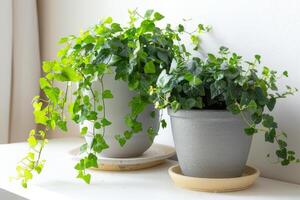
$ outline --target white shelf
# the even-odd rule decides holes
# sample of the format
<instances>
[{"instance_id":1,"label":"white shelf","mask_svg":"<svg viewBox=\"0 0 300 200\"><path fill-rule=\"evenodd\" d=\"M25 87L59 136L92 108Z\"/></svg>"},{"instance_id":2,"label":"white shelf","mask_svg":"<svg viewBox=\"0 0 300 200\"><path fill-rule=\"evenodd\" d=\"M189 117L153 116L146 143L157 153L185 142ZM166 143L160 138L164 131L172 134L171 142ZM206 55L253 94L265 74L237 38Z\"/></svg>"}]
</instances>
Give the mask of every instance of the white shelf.
<instances>
[{"instance_id":1,"label":"white shelf","mask_svg":"<svg viewBox=\"0 0 300 200\"><path fill-rule=\"evenodd\" d=\"M179 188L175 186L169 177L167 171L170 166L177 163L174 161L169 161L159 166L152 168L138 171L126 172L115 172L91 171L92 175L91 185L85 185L82 181L75 178L77 171L73 168L75 161L69 156L68 151L80 145L83 139L78 138L65 138L61 139L50 140L47 146L43 157L47 159L45 170L30 183L28 189L24 189L15 182L10 183L7 178L14 174L15 164L26 151L27 145L23 143L0 145L1 170L0 171L0 188L28 199L37 200L55 200L66 200L70 199L74 200L93 199L128 200L162 200L166 199L179 200L185 199L186 200L274 200L300 200L300 185L286 183L260 177L252 187L244 191L229 193L207 193L191 191Z\"/></svg>"}]
</instances>

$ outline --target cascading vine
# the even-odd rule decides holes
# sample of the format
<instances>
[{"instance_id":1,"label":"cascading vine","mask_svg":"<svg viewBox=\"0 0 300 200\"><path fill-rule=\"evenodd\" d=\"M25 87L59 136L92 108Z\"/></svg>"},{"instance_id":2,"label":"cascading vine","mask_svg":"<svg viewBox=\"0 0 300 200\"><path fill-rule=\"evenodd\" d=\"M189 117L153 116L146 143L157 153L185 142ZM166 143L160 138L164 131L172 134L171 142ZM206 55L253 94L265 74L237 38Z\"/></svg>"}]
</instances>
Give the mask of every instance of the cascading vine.
<instances>
[{"instance_id":1,"label":"cascading vine","mask_svg":"<svg viewBox=\"0 0 300 200\"><path fill-rule=\"evenodd\" d=\"M79 149L86 155L74 166L78 173L77 177L90 184L91 175L85 170L97 166L97 154L109 147L105 141L106 127L112 125L107 116L106 102L113 98L112 92L104 84L103 77L114 75L116 80L127 82L128 88L136 93L129 104L131 111L124 120L129 128L116 137L122 147L133 135L143 130L143 124L138 121L138 117L145 107L153 102L153 97L148 93L150 86L156 86L157 78L163 70L170 70L173 59L178 62L183 61L185 57L190 55L180 38L182 34L189 34L197 50L200 43L199 34L207 31L211 28L199 24L197 30L193 32L185 31L184 26L180 24L173 29L169 23L165 28L161 28L155 24L165 17L161 14L148 9L142 17L136 10L130 10L129 15L130 21L127 27L114 22L110 16L86 31L81 31L79 36L72 35L60 39L59 43L65 45L57 54L57 60L43 62L44 75L40 80L40 87L43 93L42 97L37 96L33 100L35 122L43 127L39 130L32 130L29 135L28 141L30 149L26 156L20 161L17 167L17 175L16 179L21 181L23 187L27 187L28 181L32 179L35 172L40 173L44 166L45 161L42 157L42 150L47 142L46 135L49 130L59 129L67 133L67 116L78 125L88 120L92 125L92 142L89 146L86 142ZM147 131L149 137L152 141L158 132L151 126ZM82 126L79 133L83 136L89 133L88 127ZM93 89L93 83L100 84L101 91ZM166 128L166 122L161 119L161 126ZM155 113L151 112L150 116L155 117Z\"/></svg>"}]
</instances>

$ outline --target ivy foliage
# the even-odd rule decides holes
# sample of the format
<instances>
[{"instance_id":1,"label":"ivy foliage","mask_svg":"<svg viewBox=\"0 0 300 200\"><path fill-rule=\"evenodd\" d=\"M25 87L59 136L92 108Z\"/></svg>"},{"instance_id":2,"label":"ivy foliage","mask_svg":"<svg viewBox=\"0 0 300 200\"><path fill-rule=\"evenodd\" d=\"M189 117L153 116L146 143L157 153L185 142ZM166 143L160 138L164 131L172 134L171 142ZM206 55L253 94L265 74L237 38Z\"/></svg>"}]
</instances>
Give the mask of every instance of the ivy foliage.
<instances>
[{"instance_id":1,"label":"ivy foliage","mask_svg":"<svg viewBox=\"0 0 300 200\"><path fill-rule=\"evenodd\" d=\"M275 143L279 146L275 153L279 162L283 165L287 165L292 162L299 162L300 160L296 159L294 151L288 149L286 141L287 136L285 132L278 130L278 125L270 113L274 108L278 100L294 93L298 90L287 85L285 92L279 92L278 87L277 80L282 77L288 77L288 73L286 70L281 74L265 66L261 67L261 56L255 55L253 61L246 61L239 55L235 53L231 53L227 47L221 47L218 54L208 54L206 59L191 56L183 62L180 60L173 69L162 71L158 78L156 86L151 87L149 92L154 98L156 108L163 108L170 107L175 111L182 109L226 109L236 115L240 115L245 122L247 126L243 131L248 135L252 135L261 131L265 136L265 141L271 143Z\"/></svg>"},{"instance_id":2,"label":"ivy foliage","mask_svg":"<svg viewBox=\"0 0 300 200\"><path fill-rule=\"evenodd\" d=\"M86 121L92 122L93 126L91 144L84 143L79 149L86 155L74 166L78 173L77 177L90 184L91 176L86 170L97 166L97 154L110 147L105 142L106 127L112 125L106 114L110 110L106 109L105 102L114 98L114 94L105 84L103 80L104 76L113 75L118 81L124 81L128 84L128 88L136 93L129 104L131 111L123 120L129 128L115 137L122 147L133 135L143 131L143 124L137 120L140 113L144 111L145 107L153 102L153 96L149 95L148 90L150 86L156 86L157 78L165 69L169 70L174 59L183 61L189 53L181 42L180 35L186 33L182 24L173 28L169 23L161 29L156 23L163 19L163 15L152 10L147 10L143 16L135 10L130 10L129 14L130 22L124 26L113 21L110 16L87 30L82 30L78 36L72 35L61 38L59 42L63 47L57 52L57 59L44 62L43 67L44 75L40 80L40 87L45 97L35 97L33 102L35 122L44 128L40 131L32 131L28 140L31 150L17 168L18 174L16 178L20 180L23 186L27 187L27 182L32 179L34 170L40 174L44 161L40 159L46 139L46 133L51 129L58 129L68 132L67 115L77 124L81 124ZM198 34L210 28L200 24L196 32L188 33L193 40L195 48L199 48L200 41ZM153 126L146 130L151 141L156 136L157 131ZM88 128L83 126L80 131L81 136L88 134ZM92 85L96 82L101 85L100 90L96 90ZM60 82L63 87L57 87L55 82ZM160 126L167 127L163 119ZM151 112L150 116L155 117L155 112Z\"/></svg>"}]
</instances>

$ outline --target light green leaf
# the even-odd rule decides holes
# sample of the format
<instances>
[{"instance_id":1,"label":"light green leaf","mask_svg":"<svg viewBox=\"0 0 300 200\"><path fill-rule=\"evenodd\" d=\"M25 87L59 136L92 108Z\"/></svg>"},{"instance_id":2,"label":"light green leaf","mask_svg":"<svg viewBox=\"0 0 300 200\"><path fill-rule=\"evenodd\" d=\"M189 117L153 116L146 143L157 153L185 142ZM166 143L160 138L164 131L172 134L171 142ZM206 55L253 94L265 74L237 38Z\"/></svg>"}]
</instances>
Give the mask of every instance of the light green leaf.
<instances>
[{"instance_id":1,"label":"light green leaf","mask_svg":"<svg viewBox=\"0 0 300 200\"><path fill-rule=\"evenodd\" d=\"M86 135L87 131L88 131L88 127L85 127L81 128L80 134L83 136Z\"/></svg>"},{"instance_id":2,"label":"light green leaf","mask_svg":"<svg viewBox=\"0 0 300 200\"><path fill-rule=\"evenodd\" d=\"M154 61L150 61L146 63L144 67L144 72L147 73L155 73L156 71L155 66L153 62Z\"/></svg>"},{"instance_id":3,"label":"light green leaf","mask_svg":"<svg viewBox=\"0 0 300 200\"><path fill-rule=\"evenodd\" d=\"M38 142L34 136L29 136L27 140L28 143L31 148L34 148L38 143Z\"/></svg>"},{"instance_id":4,"label":"light green leaf","mask_svg":"<svg viewBox=\"0 0 300 200\"><path fill-rule=\"evenodd\" d=\"M113 95L110 90L104 90L102 94L102 98L106 99L113 98Z\"/></svg>"},{"instance_id":5,"label":"light green leaf","mask_svg":"<svg viewBox=\"0 0 300 200\"><path fill-rule=\"evenodd\" d=\"M154 20L158 21L163 19L165 17L163 15L158 12L155 12L154 15Z\"/></svg>"},{"instance_id":6,"label":"light green leaf","mask_svg":"<svg viewBox=\"0 0 300 200\"><path fill-rule=\"evenodd\" d=\"M51 87L51 86L47 79L43 77L39 79L40 87L42 89L46 88L47 87Z\"/></svg>"}]
</instances>

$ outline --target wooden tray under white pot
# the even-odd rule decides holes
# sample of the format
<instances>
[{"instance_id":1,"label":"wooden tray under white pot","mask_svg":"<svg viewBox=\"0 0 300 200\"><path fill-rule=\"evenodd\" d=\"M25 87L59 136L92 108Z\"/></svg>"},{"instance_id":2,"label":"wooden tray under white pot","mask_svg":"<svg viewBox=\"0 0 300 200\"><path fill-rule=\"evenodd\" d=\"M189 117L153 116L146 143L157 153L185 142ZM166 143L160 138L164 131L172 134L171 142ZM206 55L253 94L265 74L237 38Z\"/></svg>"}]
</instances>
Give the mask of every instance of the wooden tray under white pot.
<instances>
[{"instance_id":1,"label":"wooden tray under white pot","mask_svg":"<svg viewBox=\"0 0 300 200\"><path fill-rule=\"evenodd\" d=\"M166 145L158 144L153 144L149 149L140 156L136 157L126 158L111 158L100 156L98 156L98 168L93 168L96 169L110 171L129 171L143 169L152 167L158 165L162 163L167 159L175 155L175 149L172 147ZM80 155L79 147L70 151L69 153L74 159L78 160L84 155Z\"/></svg>"}]
</instances>

